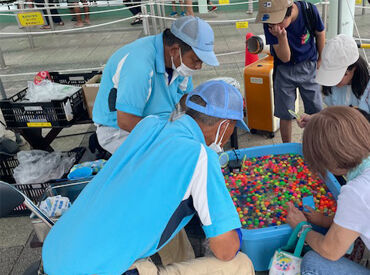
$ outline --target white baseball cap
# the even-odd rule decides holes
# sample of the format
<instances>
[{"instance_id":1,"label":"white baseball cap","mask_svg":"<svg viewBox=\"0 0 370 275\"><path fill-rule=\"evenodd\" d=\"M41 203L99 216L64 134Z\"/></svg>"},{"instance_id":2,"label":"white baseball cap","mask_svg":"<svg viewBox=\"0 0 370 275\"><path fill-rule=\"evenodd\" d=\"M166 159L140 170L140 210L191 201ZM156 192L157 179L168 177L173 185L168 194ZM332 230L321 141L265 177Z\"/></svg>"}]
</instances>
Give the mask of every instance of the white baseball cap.
<instances>
[{"instance_id":1,"label":"white baseball cap","mask_svg":"<svg viewBox=\"0 0 370 275\"><path fill-rule=\"evenodd\" d=\"M323 50L322 55L322 59L320 67L316 75L316 82L321 85L328 86L334 86L338 84L342 79L348 67L356 62L359 58L359 54L357 44L355 40L351 37L343 34L340 34L332 39L328 40Z\"/></svg>"}]
</instances>

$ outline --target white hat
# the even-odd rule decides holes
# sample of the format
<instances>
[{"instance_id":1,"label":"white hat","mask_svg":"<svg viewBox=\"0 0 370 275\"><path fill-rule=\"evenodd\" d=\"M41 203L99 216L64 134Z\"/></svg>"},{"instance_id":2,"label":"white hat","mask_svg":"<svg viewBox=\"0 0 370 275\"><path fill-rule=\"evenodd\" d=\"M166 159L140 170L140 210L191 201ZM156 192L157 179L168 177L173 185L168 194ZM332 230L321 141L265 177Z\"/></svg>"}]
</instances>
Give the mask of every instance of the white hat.
<instances>
[{"instance_id":1,"label":"white hat","mask_svg":"<svg viewBox=\"0 0 370 275\"><path fill-rule=\"evenodd\" d=\"M322 55L322 59L320 67L316 75L316 82L321 85L328 86L334 86L338 84L342 79L348 67L353 64L358 60L359 56L358 48L356 42L352 37L342 34L340 34L332 39L328 40L323 50Z\"/></svg>"}]
</instances>

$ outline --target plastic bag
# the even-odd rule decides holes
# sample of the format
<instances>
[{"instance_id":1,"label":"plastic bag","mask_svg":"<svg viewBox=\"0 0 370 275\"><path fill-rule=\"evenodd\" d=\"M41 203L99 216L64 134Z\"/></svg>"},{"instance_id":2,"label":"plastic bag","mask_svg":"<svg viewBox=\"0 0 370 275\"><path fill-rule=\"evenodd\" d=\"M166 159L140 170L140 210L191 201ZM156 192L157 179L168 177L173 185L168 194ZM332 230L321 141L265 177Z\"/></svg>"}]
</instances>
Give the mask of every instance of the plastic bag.
<instances>
[{"instance_id":1,"label":"plastic bag","mask_svg":"<svg viewBox=\"0 0 370 275\"><path fill-rule=\"evenodd\" d=\"M93 161L92 161L80 163L75 165L71 168L70 172L72 172L77 169L84 167L90 167L92 170L93 174L97 174L103 167L106 161L107 160L101 159Z\"/></svg>"},{"instance_id":2,"label":"plastic bag","mask_svg":"<svg viewBox=\"0 0 370 275\"><path fill-rule=\"evenodd\" d=\"M58 217L68 210L71 205L70 201L68 197L63 197L60 195L56 195L58 196L49 197L41 202L39 208L49 217Z\"/></svg>"},{"instance_id":3,"label":"plastic bag","mask_svg":"<svg viewBox=\"0 0 370 275\"><path fill-rule=\"evenodd\" d=\"M53 179L59 179L66 173L67 173L74 163L75 161L75 157L62 152L48 152L40 150L34 150L30 151L22 151L17 153L19 164L14 170L13 176L18 184L43 183Z\"/></svg>"},{"instance_id":4,"label":"plastic bag","mask_svg":"<svg viewBox=\"0 0 370 275\"><path fill-rule=\"evenodd\" d=\"M28 102L49 102L52 100L60 100L72 95L76 92L82 88L68 85L64 85L52 82L46 79L37 84L31 81L28 81L28 87L27 92L24 98L30 101Z\"/></svg>"}]
</instances>

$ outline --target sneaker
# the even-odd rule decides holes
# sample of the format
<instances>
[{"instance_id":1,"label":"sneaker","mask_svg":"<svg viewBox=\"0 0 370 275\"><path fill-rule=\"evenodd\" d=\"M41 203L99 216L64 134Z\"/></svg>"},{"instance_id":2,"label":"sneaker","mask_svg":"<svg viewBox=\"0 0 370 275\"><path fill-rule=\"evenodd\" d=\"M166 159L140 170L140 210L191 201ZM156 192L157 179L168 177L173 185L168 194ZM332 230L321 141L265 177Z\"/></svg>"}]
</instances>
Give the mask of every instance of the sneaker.
<instances>
[{"instance_id":1,"label":"sneaker","mask_svg":"<svg viewBox=\"0 0 370 275\"><path fill-rule=\"evenodd\" d=\"M170 16L173 17L177 16L177 12L172 12L171 11Z\"/></svg>"},{"instance_id":2,"label":"sneaker","mask_svg":"<svg viewBox=\"0 0 370 275\"><path fill-rule=\"evenodd\" d=\"M218 8L216 6L212 6L211 9L208 10L211 12L216 11Z\"/></svg>"},{"instance_id":3,"label":"sneaker","mask_svg":"<svg viewBox=\"0 0 370 275\"><path fill-rule=\"evenodd\" d=\"M186 16L186 14L183 10L183 12L181 12L180 16Z\"/></svg>"},{"instance_id":4,"label":"sneaker","mask_svg":"<svg viewBox=\"0 0 370 275\"><path fill-rule=\"evenodd\" d=\"M133 25L142 24L142 22L141 18L137 18L139 17L136 18L129 24Z\"/></svg>"}]
</instances>

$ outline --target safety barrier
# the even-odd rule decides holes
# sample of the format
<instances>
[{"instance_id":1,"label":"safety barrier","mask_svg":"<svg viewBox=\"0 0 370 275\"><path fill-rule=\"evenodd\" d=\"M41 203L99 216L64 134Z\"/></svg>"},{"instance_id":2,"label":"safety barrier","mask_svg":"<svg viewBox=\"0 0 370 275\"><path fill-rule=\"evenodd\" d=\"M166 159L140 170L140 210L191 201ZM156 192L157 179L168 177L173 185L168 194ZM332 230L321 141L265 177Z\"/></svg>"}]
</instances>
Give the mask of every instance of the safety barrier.
<instances>
[{"instance_id":1,"label":"safety barrier","mask_svg":"<svg viewBox=\"0 0 370 275\"><path fill-rule=\"evenodd\" d=\"M150 1L134 2L129 2L135 5L134 7L141 7L143 13L139 16L143 21L143 31L145 35L155 34L164 30L166 26L166 22L174 20L176 19L165 15L165 7L171 5L180 6L180 4L172 4L171 1L165 0L148 0ZM0 37L13 36L21 37L25 35L29 37L31 48L33 43L32 38L33 35L40 35L61 34L71 32L77 32L91 29L95 29L100 27L114 24L130 20L138 16L132 16L99 24L78 28L45 31L29 32L20 31L18 32L0 32ZM106 4L102 3L99 3L99 7L119 7L115 9L87 12L90 14L107 13L120 11L128 9L132 7L123 7L115 3L111 3L107 2ZM253 23L255 19L254 17L249 17L245 18L224 20L204 20L212 25L221 23L226 24L233 24L236 22L248 22ZM248 11L253 8L253 4L259 2L256 0L250 0L248 1L238 2L226 4L213 4L216 6L229 6L244 5L248 4ZM323 9L322 12L324 21L326 21L327 7L331 2L323 1L316 4L317 5L322 5ZM14 12L19 12L15 10L11 10L9 11L0 11L0 16L15 16ZM68 16L75 15L68 13L66 14L52 15L49 10L48 14L50 22L52 22L52 16ZM5 62L0 48L0 68L5 68ZM40 3L30 2L15 2L14 5L19 4L27 5L28 4L35 4L40 5ZM354 22L360 44L363 40L360 35L355 20ZM29 10L30 11L43 9L41 8L29 8L21 10L23 11ZM57 9L64 8L70 8L70 5L59 5ZM222 55L234 54L236 53L240 54L240 52L232 52L230 53L222 53ZM46 0L45 7L50 10L50 7ZM9 76L7 73L0 76L1 77ZM197 6L207 6L207 4L200 4ZM357 6L355 7L370 8L363 6ZM78 14L86 14L84 11ZM183 6L187 6L186 4L182 4ZM13 14L9 14L9 12L13 12ZM25 75L34 73L26 73ZM74 71L72 69L67 71Z\"/></svg>"}]
</instances>

